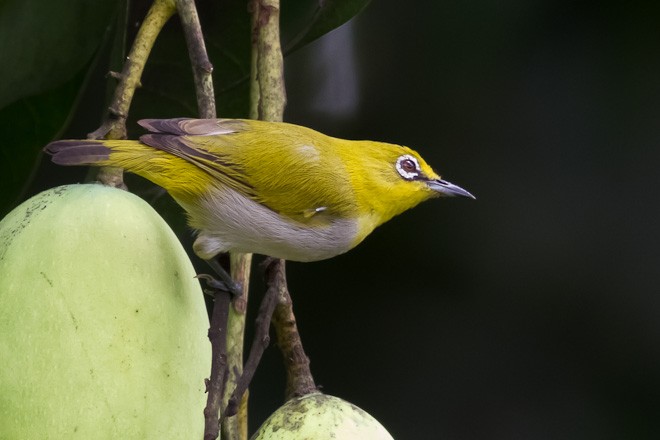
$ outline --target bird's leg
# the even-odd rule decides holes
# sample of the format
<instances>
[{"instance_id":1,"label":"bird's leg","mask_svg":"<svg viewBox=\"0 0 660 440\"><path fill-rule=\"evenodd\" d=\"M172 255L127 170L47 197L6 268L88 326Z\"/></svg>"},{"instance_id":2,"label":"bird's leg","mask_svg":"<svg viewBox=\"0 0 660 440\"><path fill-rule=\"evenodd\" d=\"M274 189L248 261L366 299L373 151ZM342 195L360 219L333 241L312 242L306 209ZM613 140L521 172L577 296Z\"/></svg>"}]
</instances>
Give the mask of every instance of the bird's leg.
<instances>
[{"instance_id":1,"label":"bird's leg","mask_svg":"<svg viewBox=\"0 0 660 440\"><path fill-rule=\"evenodd\" d=\"M227 407L223 413L223 417L230 417L237 413L240 402L252 379L261 358L270 341L269 330L273 313L278 301L278 290L276 284L270 284L268 287L260 305L258 315L255 321L255 335L251 345L249 354L242 373L228 402ZM272 270L273 264L269 264L267 270ZM272 260L276 263L280 260Z\"/></svg>"},{"instance_id":2,"label":"bird's leg","mask_svg":"<svg viewBox=\"0 0 660 440\"><path fill-rule=\"evenodd\" d=\"M203 293L214 299L221 293L228 294L229 290L224 282L208 274L199 274L194 277L206 283L206 287L203 287Z\"/></svg>"},{"instance_id":3,"label":"bird's leg","mask_svg":"<svg viewBox=\"0 0 660 440\"><path fill-rule=\"evenodd\" d=\"M204 275L203 279L208 283L209 287L216 290L222 290L230 293L235 298L242 295L242 291L241 286L232 279L232 278L222 266L216 258L210 258L212 259L205 260L221 279L219 280L215 279L209 275ZM213 278L213 282L209 281Z\"/></svg>"}]
</instances>

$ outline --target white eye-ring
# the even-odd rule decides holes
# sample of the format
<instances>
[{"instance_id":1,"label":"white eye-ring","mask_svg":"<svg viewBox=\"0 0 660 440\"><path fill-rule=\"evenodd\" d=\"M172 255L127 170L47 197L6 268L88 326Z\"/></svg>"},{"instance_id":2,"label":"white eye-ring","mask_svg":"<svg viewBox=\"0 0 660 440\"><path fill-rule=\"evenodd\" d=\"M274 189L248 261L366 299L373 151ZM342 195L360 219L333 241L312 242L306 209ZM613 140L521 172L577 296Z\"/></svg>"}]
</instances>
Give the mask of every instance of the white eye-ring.
<instances>
[{"instance_id":1,"label":"white eye-ring","mask_svg":"<svg viewBox=\"0 0 660 440\"><path fill-rule=\"evenodd\" d=\"M410 155L401 155L397 160L396 164L396 168L398 172L404 179L409 180L413 180L419 177L421 173L420 169L419 164L416 158Z\"/></svg>"}]
</instances>

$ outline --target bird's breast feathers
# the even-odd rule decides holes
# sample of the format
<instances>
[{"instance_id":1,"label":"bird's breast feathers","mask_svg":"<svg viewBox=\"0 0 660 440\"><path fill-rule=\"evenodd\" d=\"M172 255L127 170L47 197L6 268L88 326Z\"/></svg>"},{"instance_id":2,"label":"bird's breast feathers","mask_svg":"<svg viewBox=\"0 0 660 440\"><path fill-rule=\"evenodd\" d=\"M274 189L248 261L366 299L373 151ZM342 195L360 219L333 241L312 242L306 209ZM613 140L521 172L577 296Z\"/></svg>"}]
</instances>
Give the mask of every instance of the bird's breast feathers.
<instances>
[{"instance_id":1,"label":"bird's breast feathers","mask_svg":"<svg viewBox=\"0 0 660 440\"><path fill-rule=\"evenodd\" d=\"M357 219L344 218L327 216L326 210L320 207L314 214L310 214L310 221L306 223L286 217L263 205L229 188L216 188L206 196L193 203L182 200L177 200L188 212L190 225L200 232L194 246L195 253L202 258L209 258L221 252L249 252L262 254L294 261L315 261L330 258L345 252L355 246L359 228Z\"/></svg>"}]
</instances>

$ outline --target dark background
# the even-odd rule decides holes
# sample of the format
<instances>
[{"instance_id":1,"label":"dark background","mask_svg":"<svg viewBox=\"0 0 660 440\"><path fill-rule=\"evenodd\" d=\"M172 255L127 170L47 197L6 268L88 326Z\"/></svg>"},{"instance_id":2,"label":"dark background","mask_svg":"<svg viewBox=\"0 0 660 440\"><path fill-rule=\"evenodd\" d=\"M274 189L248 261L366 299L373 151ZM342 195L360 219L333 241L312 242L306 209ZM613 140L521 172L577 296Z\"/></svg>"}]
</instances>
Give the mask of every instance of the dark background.
<instances>
[{"instance_id":1,"label":"dark background","mask_svg":"<svg viewBox=\"0 0 660 440\"><path fill-rule=\"evenodd\" d=\"M288 265L289 282L300 327L315 377L325 392L353 402L380 420L396 439L660 439L660 302L658 296L658 185L660 101L660 9L657 2L597 2L536 0L411 2L376 0L353 21L287 58L288 121L310 126L332 135L403 143L418 150L443 177L470 190L478 200L433 200L377 229L363 244L347 254L324 262ZM254 429L282 402L284 375L278 350L270 348L251 388L251 423ZM58 170L62 183L72 181L72 169ZM72 136L82 136L96 126L75 127Z\"/></svg>"}]
</instances>

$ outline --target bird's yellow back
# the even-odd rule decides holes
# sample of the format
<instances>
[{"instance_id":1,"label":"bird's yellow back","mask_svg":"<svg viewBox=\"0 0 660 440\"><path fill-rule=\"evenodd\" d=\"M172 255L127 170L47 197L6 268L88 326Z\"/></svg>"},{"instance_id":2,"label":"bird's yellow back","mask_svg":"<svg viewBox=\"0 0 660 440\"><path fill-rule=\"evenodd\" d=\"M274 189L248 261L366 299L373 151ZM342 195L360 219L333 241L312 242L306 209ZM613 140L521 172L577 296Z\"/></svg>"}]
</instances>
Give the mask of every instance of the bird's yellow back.
<instances>
[{"instance_id":1,"label":"bird's yellow back","mask_svg":"<svg viewBox=\"0 0 660 440\"><path fill-rule=\"evenodd\" d=\"M357 208L347 168L332 139L310 129L290 124L275 124L245 120L245 129L221 136L195 139L189 139L197 148L222 159L223 165L216 165L218 174L227 174L228 170L241 176L246 184L234 186L242 193L286 217L301 222L315 222L330 216L346 217L355 215ZM232 184L219 175L215 175L222 182ZM322 212L323 216L314 215Z\"/></svg>"},{"instance_id":2,"label":"bird's yellow back","mask_svg":"<svg viewBox=\"0 0 660 440\"><path fill-rule=\"evenodd\" d=\"M400 213L435 195L424 183L402 179L396 168L397 159L403 155L413 155L429 178L439 178L418 154L409 148L381 142L344 140L327 136L308 128L291 124L242 120L234 132L215 136L184 137L184 142L204 154L208 154L216 163L205 163L218 180L231 186L287 218L303 223L317 225L338 218L350 218L359 221L359 242L376 227ZM238 176L228 180L227 176Z\"/></svg>"}]
</instances>

